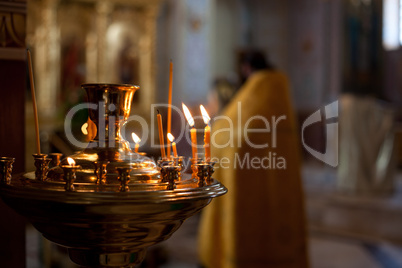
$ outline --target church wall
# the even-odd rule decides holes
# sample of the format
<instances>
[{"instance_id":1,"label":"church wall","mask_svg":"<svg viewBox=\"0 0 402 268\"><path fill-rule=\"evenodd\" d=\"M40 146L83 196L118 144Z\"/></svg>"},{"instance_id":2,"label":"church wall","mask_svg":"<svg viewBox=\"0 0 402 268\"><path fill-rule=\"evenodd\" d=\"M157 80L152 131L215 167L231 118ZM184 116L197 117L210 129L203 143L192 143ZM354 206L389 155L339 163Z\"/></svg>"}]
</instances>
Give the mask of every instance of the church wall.
<instances>
[{"instance_id":1,"label":"church wall","mask_svg":"<svg viewBox=\"0 0 402 268\"><path fill-rule=\"evenodd\" d=\"M332 92L336 93L339 92L339 83L340 78L339 73L340 64L339 60L341 57L340 51L341 43L339 31L340 23L340 9L341 1L330 1L307 0L303 1L297 1L290 6L290 27L289 66L289 72L292 84L296 108L305 111L316 110L325 104L329 99L328 95Z\"/></svg>"},{"instance_id":2,"label":"church wall","mask_svg":"<svg viewBox=\"0 0 402 268\"><path fill-rule=\"evenodd\" d=\"M163 3L160 10L160 15L158 21L158 45L157 43L158 78L157 101L163 103L167 102L168 95L169 73L169 60L173 61L174 68L173 87L174 93L172 102L177 105L182 102L196 103L205 100L206 95L210 85L211 78L210 61L211 57L210 38L211 38L212 20L211 15L214 7L212 0L202 0L198 1L186 0L173 1L169 0Z\"/></svg>"},{"instance_id":3,"label":"church wall","mask_svg":"<svg viewBox=\"0 0 402 268\"><path fill-rule=\"evenodd\" d=\"M231 75L235 75L236 69L235 54L237 49L241 43L241 37L244 30L241 25L243 21L247 19L247 14L241 13L241 8L240 1L232 0L215 0L215 18L213 22L213 36L211 48L211 52L213 56L212 61L212 67L213 77Z\"/></svg>"},{"instance_id":4,"label":"church wall","mask_svg":"<svg viewBox=\"0 0 402 268\"><path fill-rule=\"evenodd\" d=\"M225 76L237 75L236 54L239 50L248 47L253 47L263 50L274 65L283 70L287 71L288 67L288 37L289 33L288 24L288 11L289 1L273 1L253 0L249 1L239 0L215 0L215 16L216 20L214 23L213 32L215 40L213 40L212 55L215 55L212 59L213 66L212 68L214 76Z\"/></svg>"},{"instance_id":5,"label":"church wall","mask_svg":"<svg viewBox=\"0 0 402 268\"><path fill-rule=\"evenodd\" d=\"M301 124L310 114L337 99L341 85L341 53L342 37L341 32L342 26L342 0L325 1L313 0L289 1L276 1L252 0L248 1L222 0L216 0L216 18L214 30L214 36L222 41L215 40L212 50L214 67L215 76L236 74L236 51L245 47L252 47L261 49L267 54L270 61L279 69L285 72L289 77L294 104ZM307 143L321 152L324 148L324 124L317 124L308 129Z\"/></svg>"},{"instance_id":6,"label":"church wall","mask_svg":"<svg viewBox=\"0 0 402 268\"><path fill-rule=\"evenodd\" d=\"M24 153L25 149L24 134L25 129L24 120L25 109L26 81L25 39L26 33L25 22L26 24L26 1L20 1L10 2L4 1L0 1L0 20L2 21L0 29L0 105L1 109L0 116L0 157L14 157L15 161L13 165L13 173L20 173L24 171ZM10 208L0 199L0 267L25 267L25 227L26 223L25 219Z\"/></svg>"},{"instance_id":7,"label":"church wall","mask_svg":"<svg viewBox=\"0 0 402 268\"><path fill-rule=\"evenodd\" d=\"M341 39L341 0L325 1L313 0L291 1L275 1L253 0L249 1L233 0L215 0L215 19L213 29L214 38L211 49L213 76L236 74L236 53L240 48L251 47L262 49L267 55L270 60L277 68L286 72L289 76L296 106L298 110L305 110L316 109L335 98L340 90Z\"/></svg>"},{"instance_id":8,"label":"church wall","mask_svg":"<svg viewBox=\"0 0 402 268\"><path fill-rule=\"evenodd\" d=\"M294 1L289 7L289 56L288 58L289 74L295 107L297 111L300 127L306 119L317 110L321 110L321 116L325 119L324 106L338 99L341 85L342 43L342 0L325 1L313 0ZM304 141L306 145L320 152L324 153L332 144L326 144L325 132L326 122L323 120L306 127L304 130ZM311 155L305 152L304 156L310 158Z\"/></svg>"},{"instance_id":9,"label":"church wall","mask_svg":"<svg viewBox=\"0 0 402 268\"><path fill-rule=\"evenodd\" d=\"M261 49L265 52L272 63L279 69L288 72L289 68L288 64L289 58L288 52L291 38L289 24L289 7L293 4L288 1L268 1L254 0L249 2L250 18L251 23L250 28L250 45Z\"/></svg>"}]
</instances>

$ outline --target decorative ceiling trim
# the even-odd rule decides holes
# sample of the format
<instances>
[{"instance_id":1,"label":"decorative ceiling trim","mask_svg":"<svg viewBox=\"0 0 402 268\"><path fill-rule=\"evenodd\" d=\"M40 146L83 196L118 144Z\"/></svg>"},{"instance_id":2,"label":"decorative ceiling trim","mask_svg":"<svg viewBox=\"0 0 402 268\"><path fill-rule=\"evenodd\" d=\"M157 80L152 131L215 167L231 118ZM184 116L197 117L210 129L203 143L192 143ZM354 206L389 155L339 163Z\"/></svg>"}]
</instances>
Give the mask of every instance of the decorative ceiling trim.
<instances>
[{"instance_id":1,"label":"decorative ceiling trim","mask_svg":"<svg viewBox=\"0 0 402 268\"><path fill-rule=\"evenodd\" d=\"M26 3L22 2L18 2L0 1L0 10L1 12L12 13L19 13L26 14Z\"/></svg>"}]
</instances>

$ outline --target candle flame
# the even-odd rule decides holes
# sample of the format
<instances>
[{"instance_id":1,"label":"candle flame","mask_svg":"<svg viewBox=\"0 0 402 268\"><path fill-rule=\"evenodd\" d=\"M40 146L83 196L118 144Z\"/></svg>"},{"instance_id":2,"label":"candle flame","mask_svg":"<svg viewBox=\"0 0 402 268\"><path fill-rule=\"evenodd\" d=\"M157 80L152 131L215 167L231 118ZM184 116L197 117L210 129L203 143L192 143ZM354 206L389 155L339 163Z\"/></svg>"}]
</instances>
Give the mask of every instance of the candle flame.
<instances>
[{"instance_id":1,"label":"candle flame","mask_svg":"<svg viewBox=\"0 0 402 268\"><path fill-rule=\"evenodd\" d=\"M88 135L88 123L87 122L83 124L81 128L81 130L84 135Z\"/></svg>"},{"instance_id":2,"label":"candle flame","mask_svg":"<svg viewBox=\"0 0 402 268\"><path fill-rule=\"evenodd\" d=\"M70 166L75 166L75 162L72 158L68 157L67 156L67 161Z\"/></svg>"},{"instance_id":3,"label":"candle flame","mask_svg":"<svg viewBox=\"0 0 402 268\"><path fill-rule=\"evenodd\" d=\"M200 108L205 125L206 124L208 124L210 120L210 118L206 110L203 105L200 105Z\"/></svg>"},{"instance_id":4,"label":"candle flame","mask_svg":"<svg viewBox=\"0 0 402 268\"><path fill-rule=\"evenodd\" d=\"M133 131L132 133L132 138L134 142L138 144L141 140Z\"/></svg>"},{"instance_id":5,"label":"candle flame","mask_svg":"<svg viewBox=\"0 0 402 268\"><path fill-rule=\"evenodd\" d=\"M182 106L184 113L189 125L192 127L194 126L194 120L189 110L185 104L183 103L182 102Z\"/></svg>"},{"instance_id":6,"label":"candle flame","mask_svg":"<svg viewBox=\"0 0 402 268\"><path fill-rule=\"evenodd\" d=\"M173 142L174 140L174 136L170 133L168 133L167 136L170 142Z\"/></svg>"}]
</instances>

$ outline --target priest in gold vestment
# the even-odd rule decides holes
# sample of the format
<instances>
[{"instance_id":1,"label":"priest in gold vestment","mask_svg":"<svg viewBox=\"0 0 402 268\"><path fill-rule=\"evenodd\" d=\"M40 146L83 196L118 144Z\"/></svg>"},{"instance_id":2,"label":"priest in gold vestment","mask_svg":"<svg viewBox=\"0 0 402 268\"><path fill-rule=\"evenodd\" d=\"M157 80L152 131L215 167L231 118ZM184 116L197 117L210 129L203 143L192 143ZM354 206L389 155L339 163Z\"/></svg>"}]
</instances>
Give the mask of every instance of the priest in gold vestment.
<instances>
[{"instance_id":1,"label":"priest in gold vestment","mask_svg":"<svg viewBox=\"0 0 402 268\"><path fill-rule=\"evenodd\" d=\"M213 176L224 184L228 189L228 193L216 199L202 211L199 240L200 261L205 268L303 268L308 267L303 193L301 179L301 156L299 139L286 76L281 72L268 68L254 68L251 63L249 67L250 74L246 82L219 116L214 119L211 141L213 160L220 161Z\"/></svg>"}]
</instances>

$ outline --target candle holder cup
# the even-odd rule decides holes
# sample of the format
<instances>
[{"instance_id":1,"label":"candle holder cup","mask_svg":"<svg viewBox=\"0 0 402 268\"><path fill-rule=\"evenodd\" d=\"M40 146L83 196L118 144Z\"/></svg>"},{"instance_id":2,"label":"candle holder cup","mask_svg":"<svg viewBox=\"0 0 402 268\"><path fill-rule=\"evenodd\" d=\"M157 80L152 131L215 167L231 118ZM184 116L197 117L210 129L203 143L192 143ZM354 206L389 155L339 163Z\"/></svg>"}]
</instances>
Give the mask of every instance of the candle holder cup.
<instances>
[{"instance_id":1,"label":"candle holder cup","mask_svg":"<svg viewBox=\"0 0 402 268\"><path fill-rule=\"evenodd\" d=\"M179 167L178 175L178 179L181 179L182 177L182 173L184 169L184 157L182 156L177 156L172 158L174 162L174 165Z\"/></svg>"},{"instance_id":2,"label":"candle holder cup","mask_svg":"<svg viewBox=\"0 0 402 268\"><path fill-rule=\"evenodd\" d=\"M116 168L119 174L120 187L119 190L121 192L127 192L129 191L129 187L128 185L130 181L130 173L132 169L131 167L118 167Z\"/></svg>"},{"instance_id":3,"label":"candle holder cup","mask_svg":"<svg viewBox=\"0 0 402 268\"><path fill-rule=\"evenodd\" d=\"M173 166L174 162L172 159L169 159L165 158L157 161L157 164L160 170L161 174L161 182L163 183L168 181L168 176L166 167L171 166Z\"/></svg>"},{"instance_id":4,"label":"candle holder cup","mask_svg":"<svg viewBox=\"0 0 402 268\"><path fill-rule=\"evenodd\" d=\"M203 162L201 158L192 158L191 160L191 164L192 176L193 178L197 178L198 169L197 165L202 163Z\"/></svg>"},{"instance_id":5,"label":"candle holder cup","mask_svg":"<svg viewBox=\"0 0 402 268\"><path fill-rule=\"evenodd\" d=\"M51 158L47 158L47 154L33 154L34 160L34 164L36 168L35 175L35 179L39 181L44 181L46 180L46 176L49 168L49 164L52 159Z\"/></svg>"},{"instance_id":6,"label":"candle holder cup","mask_svg":"<svg viewBox=\"0 0 402 268\"><path fill-rule=\"evenodd\" d=\"M163 180L161 181L164 182L168 182L167 190L174 190L176 187L175 181L178 180L179 172L181 168L178 166L169 165L161 168L161 172L165 175Z\"/></svg>"},{"instance_id":7,"label":"candle holder cup","mask_svg":"<svg viewBox=\"0 0 402 268\"><path fill-rule=\"evenodd\" d=\"M62 165L61 168L63 169L64 175L64 179L66 183L65 186L65 190L68 191L75 191L74 182L76 179L76 171L80 169L82 167L78 165Z\"/></svg>"},{"instance_id":8,"label":"candle holder cup","mask_svg":"<svg viewBox=\"0 0 402 268\"><path fill-rule=\"evenodd\" d=\"M49 168L55 167L60 165L61 157L64 155L61 153L50 153L49 156L50 159L51 157L50 165L49 163Z\"/></svg>"},{"instance_id":9,"label":"candle holder cup","mask_svg":"<svg viewBox=\"0 0 402 268\"><path fill-rule=\"evenodd\" d=\"M9 157L0 157L0 182L2 183L9 184L11 181L11 177L13 165L15 158Z\"/></svg>"},{"instance_id":10,"label":"candle holder cup","mask_svg":"<svg viewBox=\"0 0 402 268\"><path fill-rule=\"evenodd\" d=\"M102 160L93 162L95 166L95 174L97 178L96 180L96 184L101 185L106 184L106 180L107 170L106 168L109 163L109 161L100 161Z\"/></svg>"},{"instance_id":11,"label":"candle holder cup","mask_svg":"<svg viewBox=\"0 0 402 268\"><path fill-rule=\"evenodd\" d=\"M197 172L198 183L199 187L203 187L205 184L205 182L209 175L209 171L210 165L204 162L200 162L202 163L198 163L194 166L196 166Z\"/></svg>"}]
</instances>

